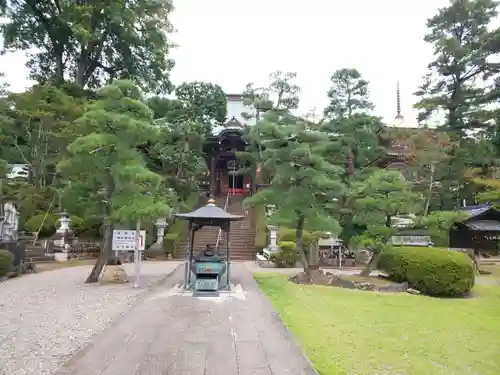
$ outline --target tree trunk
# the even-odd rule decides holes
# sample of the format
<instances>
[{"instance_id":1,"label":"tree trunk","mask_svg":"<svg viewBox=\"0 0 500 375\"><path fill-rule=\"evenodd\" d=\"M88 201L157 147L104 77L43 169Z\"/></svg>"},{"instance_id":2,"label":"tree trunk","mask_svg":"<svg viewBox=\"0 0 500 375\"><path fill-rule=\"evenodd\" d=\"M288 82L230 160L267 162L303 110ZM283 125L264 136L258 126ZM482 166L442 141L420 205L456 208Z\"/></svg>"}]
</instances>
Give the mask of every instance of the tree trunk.
<instances>
[{"instance_id":1,"label":"tree trunk","mask_svg":"<svg viewBox=\"0 0 500 375\"><path fill-rule=\"evenodd\" d=\"M296 247L302 262L304 270L307 273L309 269L309 264L305 253L303 247L302 239L303 235L303 231L305 218L303 214L299 213L297 222L295 239L296 241Z\"/></svg>"},{"instance_id":2,"label":"tree trunk","mask_svg":"<svg viewBox=\"0 0 500 375\"><path fill-rule=\"evenodd\" d=\"M434 168L434 164L431 164L431 171L429 184L427 198L423 214L423 216L426 216L428 213L430 207L430 203L432 198L432 193L435 167Z\"/></svg>"},{"instance_id":3,"label":"tree trunk","mask_svg":"<svg viewBox=\"0 0 500 375\"><path fill-rule=\"evenodd\" d=\"M109 221L110 211L110 202L112 193L112 189L106 189L106 194L105 198L104 203L103 235L103 239L98 259L87 279L85 283L93 283L97 282L102 271L107 262L111 255L112 251L112 245L113 225L111 225Z\"/></svg>"},{"instance_id":4,"label":"tree trunk","mask_svg":"<svg viewBox=\"0 0 500 375\"><path fill-rule=\"evenodd\" d=\"M113 227L108 223L109 219L105 218L104 230L103 243L102 243L98 259L86 281L86 283L94 283L98 281L99 277L111 254L112 236Z\"/></svg>"},{"instance_id":5,"label":"tree trunk","mask_svg":"<svg viewBox=\"0 0 500 375\"><path fill-rule=\"evenodd\" d=\"M373 255L366 267L361 271L360 276L361 276L365 277L370 275L373 270L377 268L378 262L380 258L380 253L375 253L377 254L373 254Z\"/></svg>"}]
</instances>

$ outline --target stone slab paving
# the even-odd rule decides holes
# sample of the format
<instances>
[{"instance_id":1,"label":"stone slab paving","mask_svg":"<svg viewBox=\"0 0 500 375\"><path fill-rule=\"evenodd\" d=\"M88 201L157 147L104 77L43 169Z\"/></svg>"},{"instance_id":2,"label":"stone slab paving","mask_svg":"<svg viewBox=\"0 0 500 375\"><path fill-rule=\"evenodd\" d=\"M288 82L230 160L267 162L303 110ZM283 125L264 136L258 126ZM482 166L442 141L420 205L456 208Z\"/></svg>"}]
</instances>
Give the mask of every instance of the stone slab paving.
<instances>
[{"instance_id":1,"label":"stone slab paving","mask_svg":"<svg viewBox=\"0 0 500 375\"><path fill-rule=\"evenodd\" d=\"M47 375L52 373L67 361L68 357L90 341L93 336L104 329L121 314L129 310L152 285L162 280L179 266L180 262L143 262L141 269L141 288L135 289L131 283L116 285L83 284L92 267L84 266L68 268L27 275L0 283L0 375ZM128 275L133 276L132 264L125 265Z\"/></svg>"},{"instance_id":2,"label":"stone slab paving","mask_svg":"<svg viewBox=\"0 0 500 375\"><path fill-rule=\"evenodd\" d=\"M158 288L133 309L96 337L91 344L79 352L61 368L57 375L161 375L165 374L188 375L311 375L317 374L273 309L270 303L259 290L248 268L241 262L232 265L232 281L236 286L232 295L223 294L219 297L193 297L182 292L178 284L182 282L182 270L178 270L167 281L164 288Z\"/></svg>"}]
</instances>

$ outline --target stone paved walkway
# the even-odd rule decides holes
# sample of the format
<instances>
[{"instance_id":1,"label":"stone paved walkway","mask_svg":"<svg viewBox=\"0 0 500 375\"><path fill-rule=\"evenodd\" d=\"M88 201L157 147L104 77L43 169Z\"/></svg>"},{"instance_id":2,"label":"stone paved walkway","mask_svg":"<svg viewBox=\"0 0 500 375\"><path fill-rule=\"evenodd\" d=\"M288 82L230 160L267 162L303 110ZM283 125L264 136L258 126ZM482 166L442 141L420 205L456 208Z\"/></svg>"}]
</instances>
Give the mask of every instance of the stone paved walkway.
<instances>
[{"instance_id":1,"label":"stone paved walkway","mask_svg":"<svg viewBox=\"0 0 500 375\"><path fill-rule=\"evenodd\" d=\"M0 375L50 375L56 370L73 354L90 342L95 335L104 330L121 315L127 312L160 283L179 266L179 262L155 262L145 261L141 267L140 288L133 288L132 283L105 285L84 283L93 266L80 266L26 275L0 282ZM133 264L127 264L125 267L129 276L134 279Z\"/></svg>"},{"instance_id":2,"label":"stone paved walkway","mask_svg":"<svg viewBox=\"0 0 500 375\"><path fill-rule=\"evenodd\" d=\"M270 303L262 294L244 264L238 263L232 266L232 282L242 286L244 293L239 292L230 298L199 298L183 295L173 285L182 281L182 269L171 276L163 288L159 288L106 330L96 337L91 345L79 352L64 365L57 375L159 375L167 374L190 375L315 375L316 373L274 311Z\"/></svg>"}]
</instances>

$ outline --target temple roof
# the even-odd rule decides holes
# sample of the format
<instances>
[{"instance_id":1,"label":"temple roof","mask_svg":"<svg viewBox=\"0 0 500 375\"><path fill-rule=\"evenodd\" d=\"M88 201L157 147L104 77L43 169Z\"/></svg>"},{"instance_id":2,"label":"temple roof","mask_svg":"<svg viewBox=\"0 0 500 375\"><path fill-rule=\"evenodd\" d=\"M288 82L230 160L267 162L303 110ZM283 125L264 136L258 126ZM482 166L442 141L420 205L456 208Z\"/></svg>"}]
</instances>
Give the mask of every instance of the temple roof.
<instances>
[{"instance_id":1,"label":"temple roof","mask_svg":"<svg viewBox=\"0 0 500 375\"><path fill-rule=\"evenodd\" d=\"M226 122L224 126L226 129L231 128L242 128L243 126L244 125L233 116L230 120Z\"/></svg>"}]
</instances>

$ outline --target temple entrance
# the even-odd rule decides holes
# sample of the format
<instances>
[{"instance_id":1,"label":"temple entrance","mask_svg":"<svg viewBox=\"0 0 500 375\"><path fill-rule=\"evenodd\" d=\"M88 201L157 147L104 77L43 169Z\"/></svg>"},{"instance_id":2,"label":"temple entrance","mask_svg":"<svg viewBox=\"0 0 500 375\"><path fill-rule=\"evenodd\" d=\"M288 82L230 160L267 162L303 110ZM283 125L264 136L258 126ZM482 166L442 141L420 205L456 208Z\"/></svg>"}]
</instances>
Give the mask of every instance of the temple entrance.
<instances>
[{"instance_id":1,"label":"temple entrance","mask_svg":"<svg viewBox=\"0 0 500 375\"><path fill-rule=\"evenodd\" d=\"M242 125L235 126L234 121L228 123L227 127L216 136L207 137L204 146L204 151L207 156L207 160L210 171L210 192L213 197L220 197L230 195L249 196L252 192L253 183L248 162L243 160L239 160L237 154L245 150L246 143L242 137L243 135Z\"/></svg>"},{"instance_id":2,"label":"temple entrance","mask_svg":"<svg viewBox=\"0 0 500 375\"><path fill-rule=\"evenodd\" d=\"M229 174L228 177L228 185L229 189L243 189L244 187L244 179L242 175L233 175Z\"/></svg>"}]
</instances>

